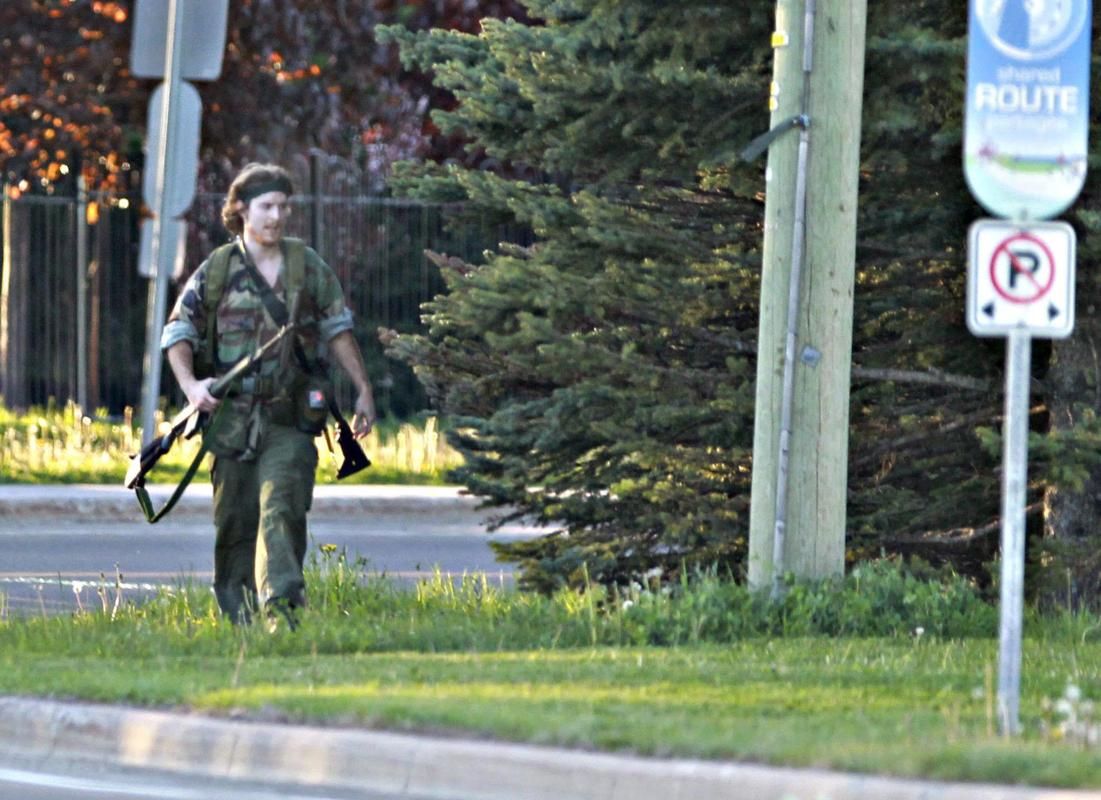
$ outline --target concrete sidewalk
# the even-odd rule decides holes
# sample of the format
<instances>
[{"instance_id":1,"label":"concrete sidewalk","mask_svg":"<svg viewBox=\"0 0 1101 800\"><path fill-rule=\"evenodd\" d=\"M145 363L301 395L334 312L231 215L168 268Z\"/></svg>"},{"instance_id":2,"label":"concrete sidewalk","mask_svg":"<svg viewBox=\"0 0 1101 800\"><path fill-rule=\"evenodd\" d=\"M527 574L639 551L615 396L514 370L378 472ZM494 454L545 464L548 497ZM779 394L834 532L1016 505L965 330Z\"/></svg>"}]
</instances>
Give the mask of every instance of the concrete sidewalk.
<instances>
[{"instance_id":1,"label":"concrete sidewalk","mask_svg":"<svg viewBox=\"0 0 1101 800\"><path fill-rule=\"evenodd\" d=\"M457 800L1097 800L1101 793L890 779L816 770L803 770L680 759L652 759L543 747L358 730L270 724L104 706L0 697L0 757L92 762L270 784L380 794L395 798Z\"/></svg>"},{"instance_id":2,"label":"concrete sidewalk","mask_svg":"<svg viewBox=\"0 0 1101 800\"><path fill-rule=\"evenodd\" d=\"M0 484L0 515L35 517L45 516L79 518L88 515L101 519L133 520L142 516L134 493L119 485L58 485ZM478 506L478 499L464 493L457 487L322 484L315 488L312 515L323 517L367 512L397 514L433 514L472 510ZM209 483L192 483L171 513L175 515L211 515L211 487ZM149 485L148 489L155 506L159 508L175 489L174 485Z\"/></svg>"}]
</instances>

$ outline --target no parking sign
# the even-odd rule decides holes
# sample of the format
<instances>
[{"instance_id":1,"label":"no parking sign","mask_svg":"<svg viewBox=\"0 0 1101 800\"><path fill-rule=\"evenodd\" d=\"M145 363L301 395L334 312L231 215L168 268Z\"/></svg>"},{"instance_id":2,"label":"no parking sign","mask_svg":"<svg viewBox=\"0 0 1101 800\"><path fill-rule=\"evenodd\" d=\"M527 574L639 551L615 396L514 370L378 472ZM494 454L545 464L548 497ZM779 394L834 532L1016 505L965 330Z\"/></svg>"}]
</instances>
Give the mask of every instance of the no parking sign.
<instances>
[{"instance_id":1,"label":"no parking sign","mask_svg":"<svg viewBox=\"0 0 1101 800\"><path fill-rule=\"evenodd\" d=\"M1076 241L1073 229L1065 222L1037 222L1023 225L1001 220L980 220L972 224L969 235L969 268L967 324L972 333L978 336L1004 336L1015 330L1040 338L1064 338L1072 333L1074 322L1074 272Z\"/></svg>"},{"instance_id":2,"label":"no parking sign","mask_svg":"<svg viewBox=\"0 0 1101 800\"><path fill-rule=\"evenodd\" d=\"M1067 338L1074 328L1074 231L1063 222L1035 222L1056 216L1072 204L1084 185L1088 150L1092 0L969 0L968 65L964 134L964 174L973 195L990 213L1010 219L976 221L969 231L967 325L976 336L1005 336L1007 340L1002 482L998 710L1004 733L1018 734L1022 643L1031 357L1031 338Z\"/></svg>"}]
</instances>

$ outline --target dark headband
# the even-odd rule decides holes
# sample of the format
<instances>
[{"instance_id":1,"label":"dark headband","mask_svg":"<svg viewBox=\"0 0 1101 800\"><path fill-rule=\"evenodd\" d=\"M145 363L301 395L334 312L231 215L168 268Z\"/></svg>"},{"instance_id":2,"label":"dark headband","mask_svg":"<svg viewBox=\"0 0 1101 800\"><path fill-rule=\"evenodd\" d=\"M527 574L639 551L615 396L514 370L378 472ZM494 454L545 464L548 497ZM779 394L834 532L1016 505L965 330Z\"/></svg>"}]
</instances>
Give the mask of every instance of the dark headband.
<instances>
[{"instance_id":1,"label":"dark headband","mask_svg":"<svg viewBox=\"0 0 1101 800\"><path fill-rule=\"evenodd\" d=\"M277 191L281 192L289 196L293 193L293 188L290 180L284 176L277 176L270 179L243 188L239 190L238 199L247 205L253 199L268 192Z\"/></svg>"}]
</instances>

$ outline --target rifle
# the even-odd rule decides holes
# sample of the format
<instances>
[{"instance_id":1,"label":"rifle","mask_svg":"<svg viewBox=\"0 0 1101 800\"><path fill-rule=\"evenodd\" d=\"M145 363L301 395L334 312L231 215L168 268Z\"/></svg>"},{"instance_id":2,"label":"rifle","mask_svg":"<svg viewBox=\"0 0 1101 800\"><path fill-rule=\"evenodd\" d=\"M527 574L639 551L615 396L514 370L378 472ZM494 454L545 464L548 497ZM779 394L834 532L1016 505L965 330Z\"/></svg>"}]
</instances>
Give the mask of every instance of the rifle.
<instances>
[{"instance_id":1,"label":"rifle","mask_svg":"<svg viewBox=\"0 0 1101 800\"><path fill-rule=\"evenodd\" d=\"M332 392L326 392L328 409L336 424L337 432L337 443L341 451L343 459L337 473L338 480L348 477L370 466L371 462L362 449L343 415ZM273 319L277 321L288 320L292 325L297 322L302 293L295 291L289 313L279 299L261 289L261 298ZM291 348L284 352L285 356L292 353L302 371L309 375L316 375L320 367L310 361L296 337ZM334 451L328 429L322 428L330 453ZM257 283L262 287L267 284Z\"/></svg>"},{"instance_id":2,"label":"rifle","mask_svg":"<svg viewBox=\"0 0 1101 800\"><path fill-rule=\"evenodd\" d=\"M131 456L124 482L125 488L137 490L145 486L145 477L161 457L165 455L180 437L191 439L205 424L207 415L191 403L171 418L169 432L148 442L139 453ZM274 337L251 354L242 358L211 384L208 391L214 397L220 399L227 394L233 383L258 366L260 362L295 326L292 322L281 327Z\"/></svg>"}]
</instances>

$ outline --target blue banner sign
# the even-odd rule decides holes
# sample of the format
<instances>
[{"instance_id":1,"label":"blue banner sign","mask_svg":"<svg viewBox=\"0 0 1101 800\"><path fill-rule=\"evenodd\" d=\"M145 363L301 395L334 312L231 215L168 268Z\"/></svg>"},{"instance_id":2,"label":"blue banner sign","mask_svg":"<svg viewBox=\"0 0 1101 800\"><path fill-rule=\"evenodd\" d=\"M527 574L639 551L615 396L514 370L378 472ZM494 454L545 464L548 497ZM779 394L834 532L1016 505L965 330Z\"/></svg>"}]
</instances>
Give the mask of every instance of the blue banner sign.
<instances>
[{"instance_id":1,"label":"blue banner sign","mask_svg":"<svg viewBox=\"0 0 1101 800\"><path fill-rule=\"evenodd\" d=\"M1019 220L1042 220L1057 216L1074 202L1084 185L1087 165L1091 15L1091 0L969 0L968 68L964 142L965 177L973 195L992 215Z\"/></svg>"}]
</instances>

